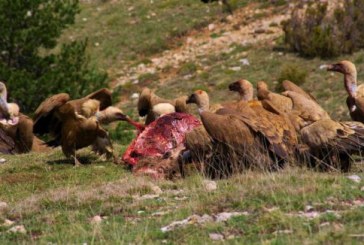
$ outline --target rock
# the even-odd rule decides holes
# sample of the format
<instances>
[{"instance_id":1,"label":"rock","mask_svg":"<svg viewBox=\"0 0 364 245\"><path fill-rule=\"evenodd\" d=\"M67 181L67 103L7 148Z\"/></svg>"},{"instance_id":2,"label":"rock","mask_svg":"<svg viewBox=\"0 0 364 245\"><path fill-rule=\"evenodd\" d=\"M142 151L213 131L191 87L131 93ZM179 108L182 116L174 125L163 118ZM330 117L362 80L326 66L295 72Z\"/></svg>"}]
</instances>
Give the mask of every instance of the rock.
<instances>
[{"instance_id":1,"label":"rock","mask_svg":"<svg viewBox=\"0 0 364 245\"><path fill-rule=\"evenodd\" d=\"M254 33L259 34L265 33L266 31L266 30L262 28L257 28L259 29L255 29L254 32Z\"/></svg>"},{"instance_id":2,"label":"rock","mask_svg":"<svg viewBox=\"0 0 364 245\"><path fill-rule=\"evenodd\" d=\"M0 158L0 164L2 164L6 162L6 159L4 158Z\"/></svg>"},{"instance_id":3,"label":"rock","mask_svg":"<svg viewBox=\"0 0 364 245\"><path fill-rule=\"evenodd\" d=\"M232 15L228 15L226 18L227 21L232 22L233 22L234 18Z\"/></svg>"},{"instance_id":4,"label":"rock","mask_svg":"<svg viewBox=\"0 0 364 245\"><path fill-rule=\"evenodd\" d=\"M205 190L209 192L211 192L217 190L217 183L214 181L208 180L204 180L202 183Z\"/></svg>"},{"instance_id":5,"label":"rock","mask_svg":"<svg viewBox=\"0 0 364 245\"><path fill-rule=\"evenodd\" d=\"M7 227L12 226L15 222L8 219L5 219L3 224L1 226Z\"/></svg>"},{"instance_id":6,"label":"rock","mask_svg":"<svg viewBox=\"0 0 364 245\"><path fill-rule=\"evenodd\" d=\"M319 66L319 69L322 70L327 68L329 66L327 64L323 64Z\"/></svg>"},{"instance_id":7,"label":"rock","mask_svg":"<svg viewBox=\"0 0 364 245\"><path fill-rule=\"evenodd\" d=\"M151 187L152 191L156 194L162 194L163 192L160 187L156 185L152 185Z\"/></svg>"},{"instance_id":8,"label":"rock","mask_svg":"<svg viewBox=\"0 0 364 245\"><path fill-rule=\"evenodd\" d=\"M214 215L215 221L218 222L224 222L232 218L233 217L245 215L249 215L248 214L247 212L224 212Z\"/></svg>"},{"instance_id":9,"label":"rock","mask_svg":"<svg viewBox=\"0 0 364 245\"><path fill-rule=\"evenodd\" d=\"M136 212L138 213L136 214L142 214L146 212L142 210L140 210Z\"/></svg>"},{"instance_id":10,"label":"rock","mask_svg":"<svg viewBox=\"0 0 364 245\"><path fill-rule=\"evenodd\" d=\"M151 194L145 194L147 195L139 196L135 196L133 197L137 200L143 200L154 199L159 197L159 195Z\"/></svg>"},{"instance_id":11,"label":"rock","mask_svg":"<svg viewBox=\"0 0 364 245\"><path fill-rule=\"evenodd\" d=\"M233 71L240 71L241 69L241 67L239 66L235 66L237 67L230 67L229 69Z\"/></svg>"},{"instance_id":12,"label":"rock","mask_svg":"<svg viewBox=\"0 0 364 245\"><path fill-rule=\"evenodd\" d=\"M275 235L282 234L291 234L294 232L291 230L278 230L272 233Z\"/></svg>"},{"instance_id":13,"label":"rock","mask_svg":"<svg viewBox=\"0 0 364 245\"><path fill-rule=\"evenodd\" d=\"M93 217L92 217L90 221L91 224L97 225L101 223L103 219L102 218L101 216L97 215Z\"/></svg>"},{"instance_id":14,"label":"rock","mask_svg":"<svg viewBox=\"0 0 364 245\"><path fill-rule=\"evenodd\" d=\"M85 18L81 19L85 22L87 21L87 18Z\"/></svg>"},{"instance_id":15,"label":"rock","mask_svg":"<svg viewBox=\"0 0 364 245\"><path fill-rule=\"evenodd\" d=\"M319 217L321 214L319 212L313 211L311 212L299 212L298 216L310 219L313 219Z\"/></svg>"},{"instance_id":16,"label":"rock","mask_svg":"<svg viewBox=\"0 0 364 245\"><path fill-rule=\"evenodd\" d=\"M362 186L360 190L363 191L364 191L364 185L363 188Z\"/></svg>"},{"instance_id":17,"label":"rock","mask_svg":"<svg viewBox=\"0 0 364 245\"><path fill-rule=\"evenodd\" d=\"M323 222L325 223L321 223L319 226L320 228L324 228L331 225L330 224L329 222Z\"/></svg>"},{"instance_id":18,"label":"rock","mask_svg":"<svg viewBox=\"0 0 364 245\"><path fill-rule=\"evenodd\" d=\"M8 205L6 202L1 202L0 200L0 213L5 211L6 209L7 211Z\"/></svg>"},{"instance_id":19,"label":"rock","mask_svg":"<svg viewBox=\"0 0 364 245\"><path fill-rule=\"evenodd\" d=\"M213 31L215 28L215 24L209 24L208 26L208 30L211 31Z\"/></svg>"},{"instance_id":20,"label":"rock","mask_svg":"<svg viewBox=\"0 0 364 245\"><path fill-rule=\"evenodd\" d=\"M351 176L348 176L346 177L354 182L359 183L361 182L361 178L357 175L349 175Z\"/></svg>"},{"instance_id":21,"label":"rock","mask_svg":"<svg viewBox=\"0 0 364 245\"><path fill-rule=\"evenodd\" d=\"M134 93L131 95L131 99L139 99L139 93Z\"/></svg>"},{"instance_id":22,"label":"rock","mask_svg":"<svg viewBox=\"0 0 364 245\"><path fill-rule=\"evenodd\" d=\"M247 66L251 65L250 64L249 60L246 58L242 59L240 59L240 62L243 64L241 65Z\"/></svg>"},{"instance_id":23,"label":"rock","mask_svg":"<svg viewBox=\"0 0 364 245\"><path fill-rule=\"evenodd\" d=\"M215 241L219 241L224 240L224 236L222 234L216 233L210 233L209 236L210 239Z\"/></svg>"},{"instance_id":24,"label":"rock","mask_svg":"<svg viewBox=\"0 0 364 245\"><path fill-rule=\"evenodd\" d=\"M19 226L15 226L9 229L8 232L11 233L17 233L26 234L27 232L24 226L22 225L17 225Z\"/></svg>"},{"instance_id":25,"label":"rock","mask_svg":"<svg viewBox=\"0 0 364 245\"><path fill-rule=\"evenodd\" d=\"M304 212L310 212L314 211L314 207L310 205L306 205L304 210L306 211Z\"/></svg>"}]
</instances>

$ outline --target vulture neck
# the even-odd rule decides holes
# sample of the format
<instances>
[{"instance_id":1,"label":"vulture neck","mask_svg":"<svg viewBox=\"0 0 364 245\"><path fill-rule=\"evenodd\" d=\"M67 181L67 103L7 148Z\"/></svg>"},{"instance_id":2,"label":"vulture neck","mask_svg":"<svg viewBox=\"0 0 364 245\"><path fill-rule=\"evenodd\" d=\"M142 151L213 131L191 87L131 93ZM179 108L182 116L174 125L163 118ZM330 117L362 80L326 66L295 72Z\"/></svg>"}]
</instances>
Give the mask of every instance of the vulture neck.
<instances>
[{"instance_id":1,"label":"vulture neck","mask_svg":"<svg viewBox=\"0 0 364 245\"><path fill-rule=\"evenodd\" d=\"M247 102L252 100L253 98L253 89L249 89L249 90L240 93L240 97L242 101L246 101Z\"/></svg>"},{"instance_id":2,"label":"vulture neck","mask_svg":"<svg viewBox=\"0 0 364 245\"><path fill-rule=\"evenodd\" d=\"M350 97L354 98L356 97L357 87L357 76L356 72L352 72L354 73L346 74L344 75L344 79L345 87Z\"/></svg>"},{"instance_id":3,"label":"vulture neck","mask_svg":"<svg viewBox=\"0 0 364 245\"><path fill-rule=\"evenodd\" d=\"M205 100L200 100L198 104L198 108L199 114L200 114L205 111L209 111L209 100L207 99L203 99Z\"/></svg>"}]
</instances>

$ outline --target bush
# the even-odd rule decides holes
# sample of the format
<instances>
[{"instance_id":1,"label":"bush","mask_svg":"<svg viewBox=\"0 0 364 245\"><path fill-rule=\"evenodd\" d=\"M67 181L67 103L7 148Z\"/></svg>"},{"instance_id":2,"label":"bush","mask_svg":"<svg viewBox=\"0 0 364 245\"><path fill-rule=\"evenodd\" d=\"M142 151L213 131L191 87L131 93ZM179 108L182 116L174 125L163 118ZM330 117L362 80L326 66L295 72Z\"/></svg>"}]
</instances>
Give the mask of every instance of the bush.
<instances>
[{"instance_id":1,"label":"bush","mask_svg":"<svg viewBox=\"0 0 364 245\"><path fill-rule=\"evenodd\" d=\"M364 0L344 0L344 7L339 7L333 11L328 12L328 7L326 3L317 3L311 4L304 10L301 8L297 8L293 11L291 19L285 22L283 26L285 34L285 42L290 49L301 54L302 56L311 57L319 56L325 58L334 57L346 53L350 53L362 47L364 39Z\"/></svg>"},{"instance_id":2,"label":"bush","mask_svg":"<svg viewBox=\"0 0 364 245\"><path fill-rule=\"evenodd\" d=\"M53 94L67 91L73 97L79 97L105 85L107 75L89 67L89 60L86 53L87 40L61 45L59 53L50 52L57 46L57 40L61 34L63 29L74 23L75 16L79 11L78 0L40 0L24 1L17 0L13 1L0 1L0 27L2 31L0 41L0 80L5 81L9 91L10 100L18 102L24 112L32 112L44 99Z\"/></svg>"},{"instance_id":3,"label":"bush","mask_svg":"<svg viewBox=\"0 0 364 245\"><path fill-rule=\"evenodd\" d=\"M287 64L288 65L284 65L281 70L278 79L278 83L276 87L276 91L281 92L284 90L282 86L282 82L285 80L288 80L293 82L297 85L300 86L304 84L306 80L308 74L307 71L303 70L298 66L297 65Z\"/></svg>"}]
</instances>

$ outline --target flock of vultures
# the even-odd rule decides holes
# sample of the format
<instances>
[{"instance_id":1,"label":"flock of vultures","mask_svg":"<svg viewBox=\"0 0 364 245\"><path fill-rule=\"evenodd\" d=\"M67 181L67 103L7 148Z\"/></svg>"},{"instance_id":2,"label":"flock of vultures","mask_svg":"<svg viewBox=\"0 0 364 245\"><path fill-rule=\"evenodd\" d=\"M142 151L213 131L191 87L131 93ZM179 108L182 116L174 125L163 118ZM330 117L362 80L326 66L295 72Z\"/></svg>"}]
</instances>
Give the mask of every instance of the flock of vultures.
<instances>
[{"instance_id":1,"label":"flock of vultures","mask_svg":"<svg viewBox=\"0 0 364 245\"><path fill-rule=\"evenodd\" d=\"M147 88L143 89L139 97L138 106L139 115L146 117L145 124L135 122L112 105L111 92L107 89L102 89L83 98L71 100L69 94L63 93L52 96L40 104L32 119L21 113L17 104L7 102L7 91L4 83L0 83L0 110L1 114L0 129L0 152L7 154L17 154L31 151L40 152L49 151L60 145L64 155L79 165L76 153L78 149L90 146L96 154L129 166L136 173L148 174L154 177L170 177L183 175L192 169L197 170L213 178L227 177L233 173L249 169L272 171L280 169L289 164L305 165L320 170L330 170L349 171L353 161L359 161L364 149L364 85L357 86L357 72L354 64L348 61L342 61L336 64L327 65L327 70L342 73L344 77L344 84L348 94L347 103L350 114L353 121L339 122L331 118L314 97L290 81L283 81L284 92L280 94L270 91L266 83L261 81L257 83L255 99L253 85L248 80L239 80L229 85L229 90L237 92L240 96L239 100L210 105L208 93L199 89L189 96L183 96L172 100L160 98ZM116 121L124 121L133 125L137 130L137 135L121 158L115 153L108 133L102 126ZM189 113L187 105L192 103L197 105L200 119ZM36 136L45 136L49 139L46 143Z\"/></svg>"}]
</instances>

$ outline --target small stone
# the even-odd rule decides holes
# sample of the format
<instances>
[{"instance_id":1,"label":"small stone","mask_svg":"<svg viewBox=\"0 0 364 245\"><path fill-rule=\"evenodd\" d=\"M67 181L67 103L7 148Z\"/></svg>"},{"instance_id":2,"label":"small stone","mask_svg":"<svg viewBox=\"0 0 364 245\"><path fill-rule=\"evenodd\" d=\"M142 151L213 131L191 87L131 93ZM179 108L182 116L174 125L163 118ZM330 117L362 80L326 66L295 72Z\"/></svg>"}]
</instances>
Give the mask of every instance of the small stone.
<instances>
[{"instance_id":1,"label":"small stone","mask_svg":"<svg viewBox=\"0 0 364 245\"><path fill-rule=\"evenodd\" d=\"M15 222L8 219L5 219L4 224L3 222L2 226L7 227L12 226Z\"/></svg>"},{"instance_id":2,"label":"small stone","mask_svg":"<svg viewBox=\"0 0 364 245\"><path fill-rule=\"evenodd\" d=\"M138 200L144 200L155 199L159 197L159 195L148 194L141 196L140 197L138 196L133 197Z\"/></svg>"},{"instance_id":3,"label":"small stone","mask_svg":"<svg viewBox=\"0 0 364 245\"><path fill-rule=\"evenodd\" d=\"M224 240L224 236L222 234L216 233L210 233L209 236L210 239L215 241L219 241Z\"/></svg>"},{"instance_id":4,"label":"small stone","mask_svg":"<svg viewBox=\"0 0 364 245\"><path fill-rule=\"evenodd\" d=\"M208 26L208 30L211 31L213 31L215 28L215 24L209 24Z\"/></svg>"},{"instance_id":5,"label":"small stone","mask_svg":"<svg viewBox=\"0 0 364 245\"><path fill-rule=\"evenodd\" d=\"M319 69L322 70L327 68L329 66L327 64L323 64L319 66Z\"/></svg>"},{"instance_id":6,"label":"small stone","mask_svg":"<svg viewBox=\"0 0 364 245\"><path fill-rule=\"evenodd\" d=\"M362 186L360 190L363 191L364 191L364 185L363 188Z\"/></svg>"},{"instance_id":7,"label":"small stone","mask_svg":"<svg viewBox=\"0 0 364 245\"><path fill-rule=\"evenodd\" d=\"M94 44L97 48L100 44L98 42L95 42Z\"/></svg>"},{"instance_id":8,"label":"small stone","mask_svg":"<svg viewBox=\"0 0 364 245\"><path fill-rule=\"evenodd\" d=\"M92 216L90 223L93 224L100 224L102 221L102 217L98 215L97 215L93 217Z\"/></svg>"},{"instance_id":9,"label":"small stone","mask_svg":"<svg viewBox=\"0 0 364 245\"><path fill-rule=\"evenodd\" d=\"M351 176L348 176L346 177L354 182L359 183L361 182L361 178L357 175L349 175Z\"/></svg>"},{"instance_id":10,"label":"small stone","mask_svg":"<svg viewBox=\"0 0 364 245\"><path fill-rule=\"evenodd\" d=\"M204 180L202 183L205 190L209 192L211 192L217 190L217 183L214 181L208 180Z\"/></svg>"},{"instance_id":11,"label":"small stone","mask_svg":"<svg viewBox=\"0 0 364 245\"><path fill-rule=\"evenodd\" d=\"M24 226L22 225L17 225L19 226L15 226L9 229L8 232L11 233L17 233L26 234L27 232Z\"/></svg>"},{"instance_id":12,"label":"small stone","mask_svg":"<svg viewBox=\"0 0 364 245\"><path fill-rule=\"evenodd\" d=\"M138 99L140 95L138 93L134 93L131 95L131 99Z\"/></svg>"},{"instance_id":13,"label":"small stone","mask_svg":"<svg viewBox=\"0 0 364 245\"><path fill-rule=\"evenodd\" d=\"M215 217L215 221L218 222L224 222L232 218L233 217L237 216L248 215L248 213L246 212L223 212L221 213L220 213L214 216Z\"/></svg>"},{"instance_id":14,"label":"small stone","mask_svg":"<svg viewBox=\"0 0 364 245\"><path fill-rule=\"evenodd\" d=\"M81 19L85 22L87 21L87 18L85 18Z\"/></svg>"},{"instance_id":15,"label":"small stone","mask_svg":"<svg viewBox=\"0 0 364 245\"><path fill-rule=\"evenodd\" d=\"M329 222L323 222L325 223L322 223L318 226L321 228L323 228L331 225L330 224Z\"/></svg>"},{"instance_id":16,"label":"small stone","mask_svg":"<svg viewBox=\"0 0 364 245\"><path fill-rule=\"evenodd\" d=\"M152 191L156 194L162 194L163 192L160 187L156 185L152 185L151 187Z\"/></svg>"},{"instance_id":17,"label":"small stone","mask_svg":"<svg viewBox=\"0 0 364 245\"><path fill-rule=\"evenodd\" d=\"M240 59L240 62L243 64L241 65L249 66L250 64L249 60L246 58L242 59Z\"/></svg>"},{"instance_id":18,"label":"small stone","mask_svg":"<svg viewBox=\"0 0 364 245\"><path fill-rule=\"evenodd\" d=\"M230 70L235 71L240 71L241 69L241 67L239 66L235 66L237 67L230 67Z\"/></svg>"},{"instance_id":19,"label":"small stone","mask_svg":"<svg viewBox=\"0 0 364 245\"><path fill-rule=\"evenodd\" d=\"M234 19L235 18L231 15L228 15L226 18L227 21L232 22Z\"/></svg>"},{"instance_id":20,"label":"small stone","mask_svg":"<svg viewBox=\"0 0 364 245\"><path fill-rule=\"evenodd\" d=\"M304 212L310 212L314 211L314 207L310 205L306 205L304 210L306 211Z\"/></svg>"},{"instance_id":21,"label":"small stone","mask_svg":"<svg viewBox=\"0 0 364 245\"><path fill-rule=\"evenodd\" d=\"M4 158L0 158L0 164L2 164L6 162L6 159Z\"/></svg>"},{"instance_id":22,"label":"small stone","mask_svg":"<svg viewBox=\"0 0 364 245\"><path fill-rule=\"evenodd\" d=\"M282 234L291 234L294 232L291 230L278 230L272 233L275 235Z\"/></svg>"},{"instance_id":23,"label":"small stone","mask_svg":"<svg viewBox=\"0 0 364 245\"><path fill-rule=\"evenodd\" d=\"M8 204L5 202L1 202L0 200L0 212L4 211L8 208Z\"/></svg>"},{"instance_id":24,"label":"small stone","mask_svg":"<svg viewBox=\"0 0 364 245\"><path fill-rule=\"evenodd\" d=\"M146 212L142 210L140 210L136 212L139 214L142 214Z\"/></svg>"}]
</instances>

